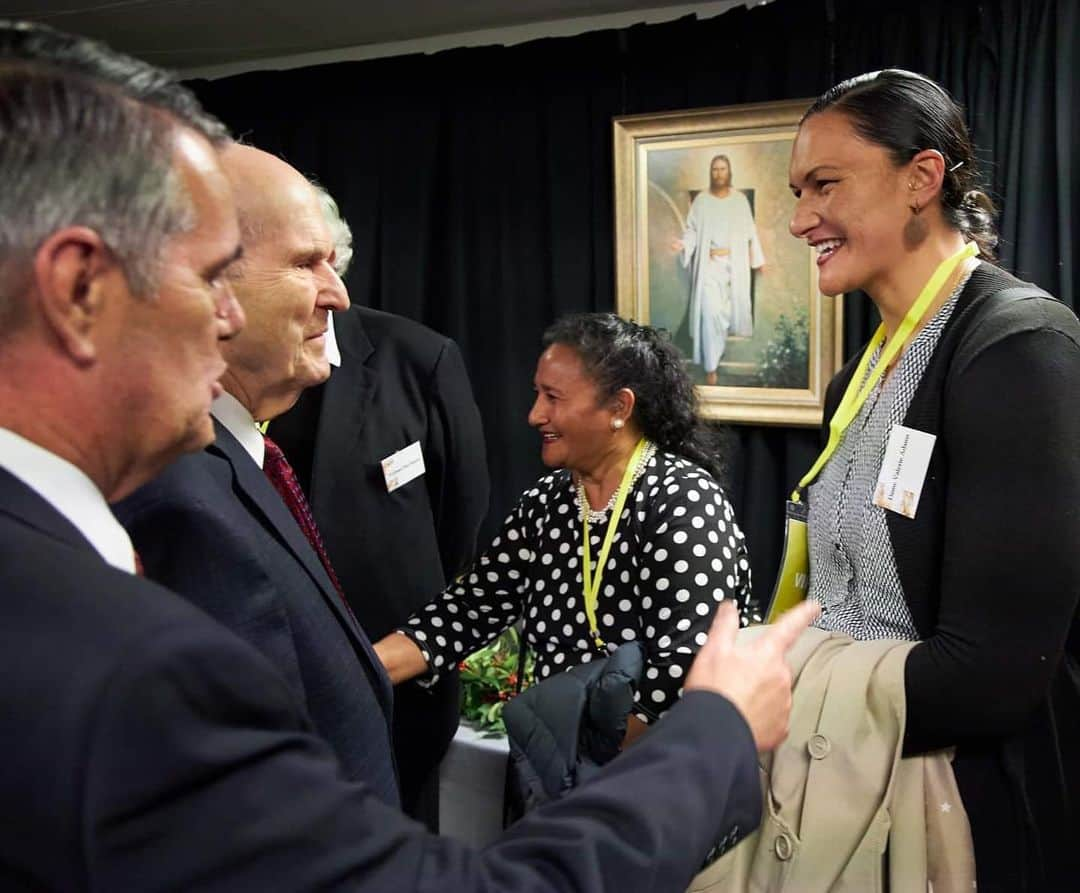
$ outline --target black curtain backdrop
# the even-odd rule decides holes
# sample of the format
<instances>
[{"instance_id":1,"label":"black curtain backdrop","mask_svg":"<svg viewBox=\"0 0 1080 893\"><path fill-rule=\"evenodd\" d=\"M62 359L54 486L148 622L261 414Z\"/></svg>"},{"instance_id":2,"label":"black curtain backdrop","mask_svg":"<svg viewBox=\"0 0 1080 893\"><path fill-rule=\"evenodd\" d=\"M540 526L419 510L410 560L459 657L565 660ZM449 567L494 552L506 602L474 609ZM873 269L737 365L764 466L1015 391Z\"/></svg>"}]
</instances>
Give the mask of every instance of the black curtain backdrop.
<instances>
[{"instance_id":1,"label":"black curtain backdrop","mask_svg":"<svg viewBox=\"0 0 1080 893\"><path fill-rule=\"evenodd\" d=\"M256 72L192 85L207 105L249 142L280 155L327 185L354 230L356 252L347 281L353 301L412 317L456 339L465 354L486 428L493 497L484 536L489 537L520 492L541 473L538 437L525 425L540 334L564 312L614 309L612 118L618 115L815 96L843 77L885 67L906 67L936 78L966 107L990 192L1001 207L1002 264L1075 306L1080 212L1080 61L1080 0L882 0L780 0L764 8L734 10L704 22L692 18L505 47L478 48L274 72ZM729 490L748 538L758 594L767 595L782 544L782 503L820 447L817 430L739 426L729 430ZM845 353L856 352L878 321L865 295L845 297Z\"/></svg>"}]
</instances>

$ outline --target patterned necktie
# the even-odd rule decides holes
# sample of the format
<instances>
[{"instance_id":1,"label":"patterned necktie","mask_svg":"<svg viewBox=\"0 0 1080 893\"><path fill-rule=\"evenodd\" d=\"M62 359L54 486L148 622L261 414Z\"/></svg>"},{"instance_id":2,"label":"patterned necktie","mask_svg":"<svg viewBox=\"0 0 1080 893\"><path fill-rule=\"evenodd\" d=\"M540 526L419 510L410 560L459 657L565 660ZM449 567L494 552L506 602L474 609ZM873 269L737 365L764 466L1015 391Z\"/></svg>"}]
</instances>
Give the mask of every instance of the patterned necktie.
<instances>
[{"instance_id":1,"label":"patterned necktie","mask_svg":"<svg viewBox=\"0 0 1080 893\"><path fill-rule=\"evenodd\" d=\"M332 583L350 614L351 612L338 579L334 571L311 511L310 506L293 469L286 459L281 449L268 437L264 435L265 451L263 471L282 498L323 565Z\"/></svg>"}]
</instances>

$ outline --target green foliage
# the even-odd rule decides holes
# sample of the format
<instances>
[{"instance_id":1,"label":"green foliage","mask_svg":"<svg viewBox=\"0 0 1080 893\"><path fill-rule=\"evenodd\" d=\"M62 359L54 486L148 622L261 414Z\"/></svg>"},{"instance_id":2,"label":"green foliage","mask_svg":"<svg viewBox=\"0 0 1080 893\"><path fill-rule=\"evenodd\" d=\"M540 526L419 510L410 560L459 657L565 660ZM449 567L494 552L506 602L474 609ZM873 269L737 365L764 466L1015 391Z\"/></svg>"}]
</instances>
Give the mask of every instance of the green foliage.
<instances>
[{"instance_id":1,"label":"green foliage","mask_svg":"<svg viewBox=\"0 0 1080 893\"><path fill-rule=\"evenodd\" d=\"M474 653L459 663L462 697L461 713L463 718L490 735L506 734L502 714L506 702L516 693L519 656L520 636L516 628L511 627L489 646ZM524 688L533 681L534 660L530 653L526 659Z\"/></svg>"},{"instance_id":2,"label":"green foliage","mask_svg":"<svg viewBox=\"0 0 1080 893\"><path fill-rule=\"evenodd\" d=\"M777 321L775 334L762 351L758 362L760 384L765 387L778 388L808 388L809 372L809 330L806 310L801 308L793 319L782 313Z\"/></svg>"}]
</instances>

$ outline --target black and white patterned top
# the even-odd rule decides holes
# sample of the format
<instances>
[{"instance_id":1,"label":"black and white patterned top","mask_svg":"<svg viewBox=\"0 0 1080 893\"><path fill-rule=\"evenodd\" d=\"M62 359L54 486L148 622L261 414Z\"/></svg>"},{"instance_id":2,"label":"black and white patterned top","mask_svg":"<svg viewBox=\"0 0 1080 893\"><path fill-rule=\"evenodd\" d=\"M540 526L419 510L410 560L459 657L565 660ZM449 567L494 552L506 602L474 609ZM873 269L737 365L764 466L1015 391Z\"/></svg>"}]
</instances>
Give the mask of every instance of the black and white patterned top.
<instances>
[{"instance_id":1,"label":"black and white patterned top","mask_svg":"<svg viewBox=\"0 0 1080 893\"><path fill-rule=\"evenodd\" d=\"M598 630L609 652L625 641L641 640L645 648L645 665L635 713L643 722L653 722L676 701L692 657L704 642L718 602L726 598L738 601L743 625L761 619L750 597L750 570L744 538L722 489L705 470L683 458L658 450L629 492L603 575L596 611ZM592 642L583 597L580 507L570 473L562 469L546 476L525 492L491 544L464 577L410 619L402 631L420 647L434 676L493 640L524 614L526 640L536 655L539 679L593 659L599 652ZM590 551L596 562L607 530L607 518L597 524L590 515Z\"/></svg>"},{"instance_id":2,"label":"black and white patterned top","mask_svg":"<svg viewBox=\"0 0 1080 893\"><path fill-rule=\"evenodd\" d=\"M809 597L823 604L817 627L846 633L858 640L892 638L911 641L918 638L904 595L886 522L886 509L873 505L872 499L892 426L902 423L912 399L970 274L967 275L904 351L898 364L882 383L878 383L847 430L839 446L809 489L808 533L810 572ZM880 346L868 365L866 376L870 375L881 355Z\"/></svg>"}]
</instances>

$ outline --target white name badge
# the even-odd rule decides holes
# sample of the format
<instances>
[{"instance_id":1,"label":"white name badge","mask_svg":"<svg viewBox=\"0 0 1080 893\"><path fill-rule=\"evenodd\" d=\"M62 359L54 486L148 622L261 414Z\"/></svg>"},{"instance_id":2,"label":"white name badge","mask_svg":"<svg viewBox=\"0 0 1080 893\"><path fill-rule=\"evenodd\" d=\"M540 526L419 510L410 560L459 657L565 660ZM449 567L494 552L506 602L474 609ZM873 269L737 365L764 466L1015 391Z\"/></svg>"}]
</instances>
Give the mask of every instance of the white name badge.
<instances>
[{"instance_id":1,"label":"white name badge","mask_svg":"<svg viewBox=\"0 0 1080 893\"><path fill-rule=\"evenodd\" d=\"M911 518L915 517L935 442L936 436L900 425L894 425L891 429L873 498L875 505Z\"/></svg>"},{"instance_id":2,"label":"white name badge","mask_svg":"<svg viewBox=\"0 0 1080 893\"><path fill-rule=\"evenodd\" d=\"M417 441L382 460L381 464L386 483L387 491L391 492L424 474L425 468L420 443Z\"/></svg>"}]
</instances>

